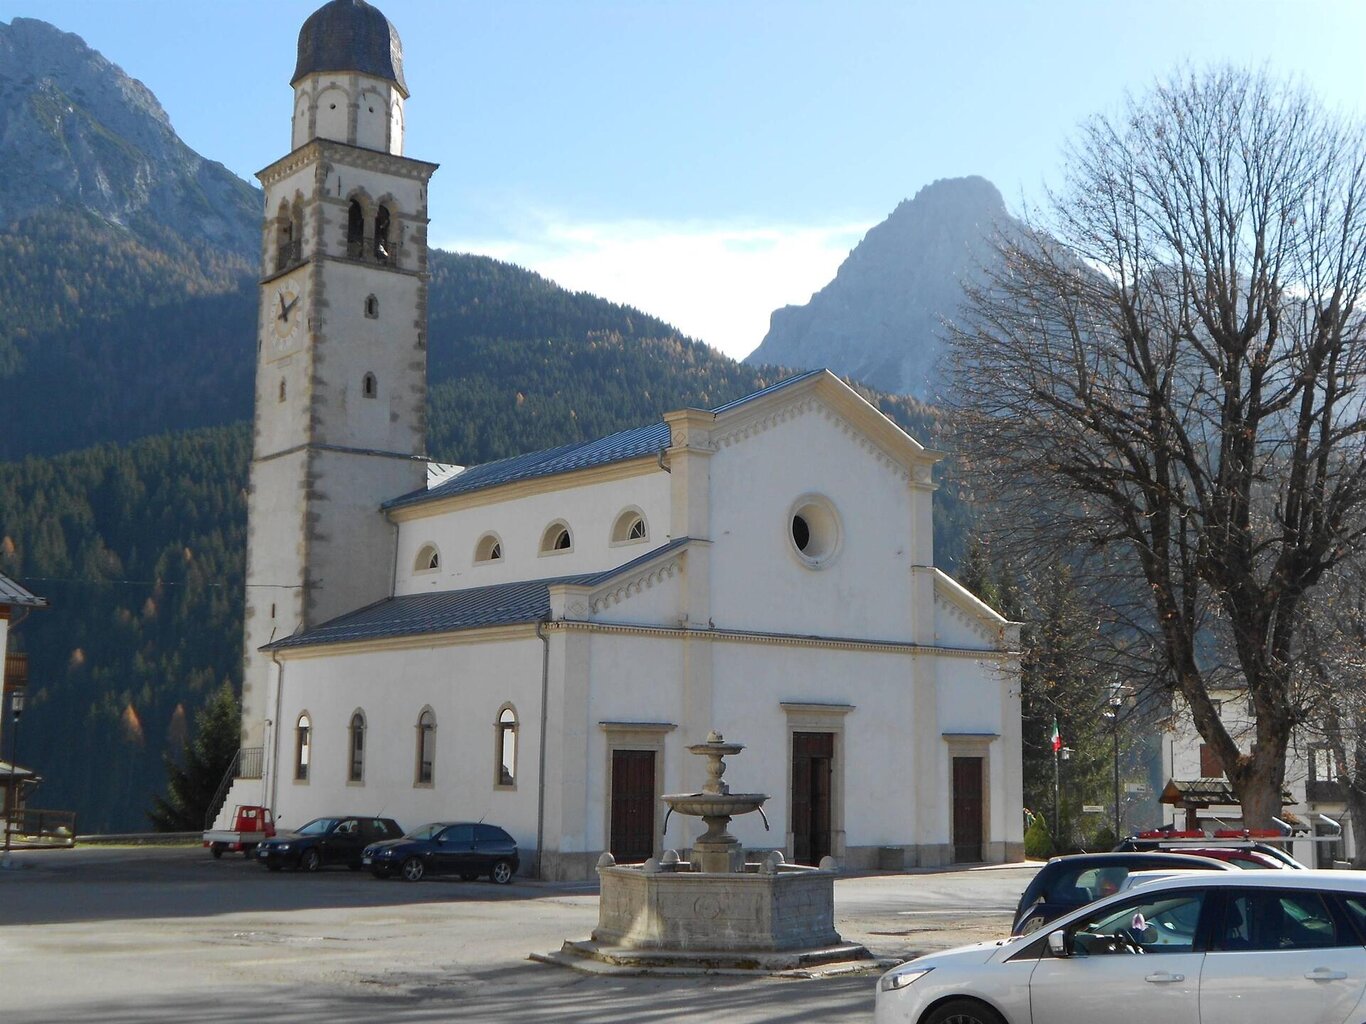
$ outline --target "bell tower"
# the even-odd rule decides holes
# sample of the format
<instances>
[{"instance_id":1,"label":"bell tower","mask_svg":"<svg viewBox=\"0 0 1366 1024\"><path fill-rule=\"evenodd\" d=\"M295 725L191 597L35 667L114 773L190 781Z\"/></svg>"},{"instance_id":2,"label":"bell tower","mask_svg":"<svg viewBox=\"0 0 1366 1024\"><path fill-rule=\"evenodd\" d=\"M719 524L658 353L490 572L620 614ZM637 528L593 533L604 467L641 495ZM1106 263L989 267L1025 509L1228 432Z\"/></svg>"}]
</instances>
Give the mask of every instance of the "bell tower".
<instances>
[{"instance_id":1,"label":"bell tower","mask_svg":"<svg viewBox=\"0 0 1366 1024\"><path fill-rule=\"evenodd\" d=\"M290 153L257 174L265 192L246 581L242 759L235 802L272 803L271 795L250 787L270 775L275 733L292 731L295 723L272 723L276 669L262 645L391 595L395 530L378 511L382 501L424 487L426 470L427 184L437 165L403 157L404 104L408 96L398 34L384 15L363 0L332 0L308 17L299 34Z\"/></svg>"}]
</instances>

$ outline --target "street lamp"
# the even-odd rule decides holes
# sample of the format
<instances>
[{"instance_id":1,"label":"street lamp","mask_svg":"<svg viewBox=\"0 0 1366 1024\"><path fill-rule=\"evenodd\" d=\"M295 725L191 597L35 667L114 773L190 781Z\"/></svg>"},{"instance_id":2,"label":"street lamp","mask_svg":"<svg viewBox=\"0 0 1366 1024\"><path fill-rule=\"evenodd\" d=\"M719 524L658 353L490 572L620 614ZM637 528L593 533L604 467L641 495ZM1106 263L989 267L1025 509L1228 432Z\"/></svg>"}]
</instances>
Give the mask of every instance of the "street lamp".
<instances>
[{"instance_id":1,"label":"street lamp","mask_svg":"<svg viewBox=\"0 0 1366 1024\"><path fill-rule=\"evenodd\" d=\"M11 843L13 828L14 807L17 803L17 737L19 721L25 706L25 697L23 689L13 689L11 694L12 734L10 752L10 783L6 805L3 867L11 867Z\"/></svg>"},{"instance_id":2,"label":"street lamp","mask_svg":"<svg viewBox=\"0 0 1366 1024\"><path fill-rule=\"evenodd\" d=\"M1101 713L1110 724L1112 733L1113 751L1113 793L1114 833L1117 842L1122 836L1119 772L1119 749L1118 738L1120 719L1120 712L1127 699L1126 689L1122 684L1114 683L1107 701L1107 708Z\"/></svg>"}]
</instances>

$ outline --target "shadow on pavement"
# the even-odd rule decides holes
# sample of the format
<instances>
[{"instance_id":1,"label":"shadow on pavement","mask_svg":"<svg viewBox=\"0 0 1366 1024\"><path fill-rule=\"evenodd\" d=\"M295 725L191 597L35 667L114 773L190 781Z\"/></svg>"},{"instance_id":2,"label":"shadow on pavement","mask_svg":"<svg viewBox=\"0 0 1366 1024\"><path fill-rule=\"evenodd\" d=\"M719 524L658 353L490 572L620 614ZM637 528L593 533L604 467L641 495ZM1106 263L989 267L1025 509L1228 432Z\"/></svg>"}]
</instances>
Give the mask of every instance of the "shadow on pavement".
<instances>
[{"instance_id":1,"label":"shadow on pavement","mask_svg":"<svg viewBox=\"0 0 1366 1024\"><path fill-rule=\"evenodd\" d=\"M630 1024L723 1018L729 1024L790 1024L813 1021L836 1024L870 1019L874 981L866 977L812 981L772 979L688 978L665 979L582 976L559 968L521 965L452 977L432 974L428 986L410 975L394 981L404 994L386 995L383 982L366 988L343 982L334 994L310 992L283 1001L268 994L237 989L229 993L206 988L199 1003L189 1007L183 997L159 999L153 988L139 1004L90 1002L83 1007L83 1018L109 1024L149 1024L193 1020L201 1024L234 1024L284 1013L293 1020L341 1022L382 1020L404 1024L450 1021L478 1021L494 1024L553 1022L559 1024ZM69 1009L46 1016L31 1011L21 1018L5 1018L15 1024L69 1024ZM707 1014L708 1003L712 1001L717 1015Z\"/></svg>"},{"instance_id":2,"label":"shadow on pavement","mask_svg":"<svg viewBox=\"0 0 1366 1024\"><path fill-rule=\"evenodd\" d=\"M81 849L35 852L19 858L21 869L0 872L0 924L15 926L176 917L199 917L252 912L395 906L452 902L541 900L551 895L596 895L596 887L572 885L562 887L518 879L506 886L441 877L414 883L373 878L367 873L332 867L313 874L286 871L275 873L239 856L215 860L202 848Z\"/></svg>"}]
</instances>

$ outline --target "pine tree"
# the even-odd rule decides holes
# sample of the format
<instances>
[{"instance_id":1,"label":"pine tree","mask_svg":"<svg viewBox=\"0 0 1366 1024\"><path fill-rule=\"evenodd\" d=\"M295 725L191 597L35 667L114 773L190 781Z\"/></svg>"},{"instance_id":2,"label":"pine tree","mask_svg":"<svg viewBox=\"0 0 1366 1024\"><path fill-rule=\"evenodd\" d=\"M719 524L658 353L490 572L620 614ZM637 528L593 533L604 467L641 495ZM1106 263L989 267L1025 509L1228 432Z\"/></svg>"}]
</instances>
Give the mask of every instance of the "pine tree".
<instances>
[{"instance_id":1,"label":"pine tree","mask_svg":"<svg viewBox=\"0 0 1366 1024\"><path fill-rule=\"evenodd\" d=\"M148 816L158 831L169 832L198 831L204 827L206 819L213 809L210 805L225 774L230 768L239 746L240 710L230 684L225 681L195 717L194 737L185 745L181 762L166 754L167 796L157 796Z\"/></svg>"}]
</instances>

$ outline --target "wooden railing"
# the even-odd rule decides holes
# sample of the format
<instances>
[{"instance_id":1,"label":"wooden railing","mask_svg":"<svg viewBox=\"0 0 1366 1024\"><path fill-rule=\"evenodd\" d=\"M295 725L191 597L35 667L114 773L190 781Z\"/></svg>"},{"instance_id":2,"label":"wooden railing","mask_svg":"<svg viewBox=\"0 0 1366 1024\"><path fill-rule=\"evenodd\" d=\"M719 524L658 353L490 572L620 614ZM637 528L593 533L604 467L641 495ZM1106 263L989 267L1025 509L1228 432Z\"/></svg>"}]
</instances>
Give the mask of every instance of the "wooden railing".
<instances>
[{"instance_id":1,"label":"wooden railing","mask_svg":"<svg viewBox=\"0 0 1366 1024\"><path fill-rule=\"evenodd\" d=\"M76 830L76 812L39 809L26 807L15 811L10 828L10 845L17 849L38 847L65 846L74 846Z\"/></svg>"}]
</instances>

